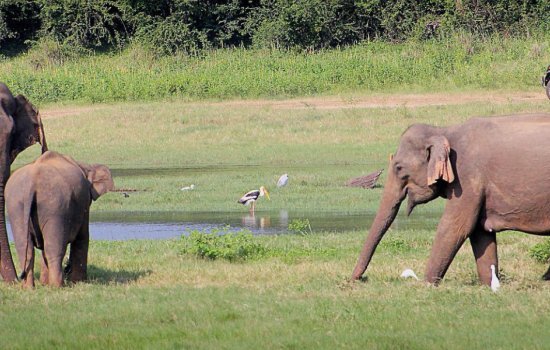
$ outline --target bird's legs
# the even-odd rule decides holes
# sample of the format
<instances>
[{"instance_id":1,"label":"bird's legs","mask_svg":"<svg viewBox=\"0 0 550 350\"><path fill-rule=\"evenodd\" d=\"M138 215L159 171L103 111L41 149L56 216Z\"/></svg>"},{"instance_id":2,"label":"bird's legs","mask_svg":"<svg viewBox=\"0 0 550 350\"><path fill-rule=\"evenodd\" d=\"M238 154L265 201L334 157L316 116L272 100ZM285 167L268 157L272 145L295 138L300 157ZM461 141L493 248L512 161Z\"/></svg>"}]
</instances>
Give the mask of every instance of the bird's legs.
<instances>
[{"instance_id":1,"label":"bird's legs","mask_svg":"<svg viewBox=\"0 0 550 350\"><path fill-rule=\"evenodd\" d=\"M251 205L250 212L251 215L254 216L255 210L255 201L253 201Z\"/></svg>"}]
</instances>

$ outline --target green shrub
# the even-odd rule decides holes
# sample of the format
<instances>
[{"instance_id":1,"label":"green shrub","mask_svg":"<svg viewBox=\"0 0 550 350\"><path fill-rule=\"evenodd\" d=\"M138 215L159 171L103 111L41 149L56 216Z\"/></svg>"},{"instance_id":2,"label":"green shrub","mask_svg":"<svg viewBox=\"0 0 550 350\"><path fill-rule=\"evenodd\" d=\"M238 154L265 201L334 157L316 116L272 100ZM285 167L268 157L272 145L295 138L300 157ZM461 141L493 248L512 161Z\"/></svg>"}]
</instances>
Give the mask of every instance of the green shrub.
<instances>
[{"instance_id":1,"label":"green shrub","mask_svg":"<svg viewBox=\"0 0 550 350\"><path fill-rule=\"evenodd\" d=\"M11 43L17 46L22 46L26 40L31 39L35 36L40 27L40 22L38 19L40 11L39 4L34 1L18 0L0 0L0 45L1 53L5 52L6 43Z\"/></svg>"},{"instance_id":2,"label":"green shrub","mask_svg":"<svg viewBox=\"0 0 550 350\"><path fill-rule=\"evenodd\" d=\"M543 242L535 245L530 249L529 254L532 258L541 263L546 263L550 262L550 239L549 241L548 239Z\"/></svg>"},{"instance_id":3,"label":"green shrub","mask_svg":"<svg viewBox=\"0 0 550 350\"><path fill-rule=\"evenodd\" d=\"M42 23L41 32L41 37L51 37L60 42L87 48L95 48L109 46L121 46L129 34L125 25L124 14L128 10L123 1L109 0L34 0L41 5L40 18Z\"/></svg>"},{"instance_id":4,"label":"green shrub","mask_svg":"<svg viewBox=\"0 0 550 350\"><path fill-rule=\"evenodd\" d=\"M146 25L142 25L137 31L135 37L138 42L148 47L159 54L174 54L178 52L191 53L195 53L200 50L210 47L210 45L205 34L199 30L191 26L191 24L181 20L180 16L174 15L159 21L151 21Z\"/></svg>"},{"instance_id":5,"label":"green shrub","mask_svg":"<svg viewBox=\"0 0 550 350\"><path fill-rule=\"evenodd\" d=\"M99 50L123 47L131 41L149 45L162 53L188 52L205 49L249 46L252 42L261 47L297 48L309 51L332 47L342 47L365 40L378 39L398 41L446 36L462 31L481 36L499 34L507 36L518 35L530 37L537 33L546 33L550 27L550 2L546 0L513 1L505 0L480 1L476 0L400 0L392 1L370 0L166 0L159 1L127 0L0 0L0 42L3 54L6 46L26 48L26 41L50 37L62 43Z\"/></svg>"},{"instance_id":6,"label":"green shrub","mask_svg":"<svg viewBox=\"0 0 550 350\"><path fill-rule=\"evenodd\" d=\"M206 233L194 230L187 236L182 236L183 246L183 253L194 255L201 258L213 260L222 259L230 261L242 261L263 255L266 250L262 245L256 242L254 236L248 231L230 232L228 227L220 230L215 230L210 233Z\"/></svg>"},{"instance_id":7,"label":"green shrub","mask_svg":"<svg viewBox=\"0 0 550 350\"><path fill-rule=\"evenodd\" d=\"M294 233L303 235L307 235L312 233L312 231L309 219L305 218L307 219L295 219L290 222L288 226L288 230Z\"/></svg>"},{"instance_id":8,"label":"green shrub","mask_svg":"<svg viewBox=\"0 0 550 350\"><path fill-rule=\"evenodd\" d=\"M54 66L62 65L72 59L76 59L86 53L90 53L90 52L81 47L59 42L51 38L43 38L38 41L33 43L31 48L25 55L25 60L29 63L32 68L37 69L51 68Z\"/></svg>"}]
</instances>

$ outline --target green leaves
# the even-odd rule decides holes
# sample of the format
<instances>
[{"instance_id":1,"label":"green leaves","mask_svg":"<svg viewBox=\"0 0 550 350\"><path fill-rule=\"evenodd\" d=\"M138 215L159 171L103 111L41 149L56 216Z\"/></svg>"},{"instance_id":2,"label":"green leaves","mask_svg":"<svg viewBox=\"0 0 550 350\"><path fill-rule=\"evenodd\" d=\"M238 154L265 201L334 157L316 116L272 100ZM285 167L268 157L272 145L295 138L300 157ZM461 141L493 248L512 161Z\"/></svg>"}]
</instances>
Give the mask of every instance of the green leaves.
<instances>
[{"instance_id":1,"label":"green leaves","mask_svg":"<svg viewBox=\"0 0 550 350\"><path fill-rule=\"evenodd\" d=\"M530 257L541 263L548 263L550 260L550 240L546 239L544 242L540 243L537 244L532 247L529 252Z\"/></svg>"},{"instance_id":2,"label":"green leaves","mask_svg":"<svg viewBox=\"0 0 550 350\"><path fill-rule=\"evenodd\" d=\"M534 32L544 33L550 26L548 1L511 2L506 0L498 0L487 3L469 0L456 1L442 0L391 1L371 0L223 0L165 0L159 1L122 0L0 0L0 44L10 43L24 47L28 41L36 41L49 37L62 43L89 49L100 50L124 47L132 41L151 48L160 54L191 53L213 48L239 47L288 48L311 51L354 44L365 40L378 39L397 41L443 37L462 31L482 36L498 33L532 36Z\"/></svg>"},{"instance_id":3,"label":"green leaves","mask_svg":"<svg viewBox=\"0 0 550 350\"><path fill-rule=\"evenodd\" d=\"M227 260L231 262L247 260L262 255L266 250L262 245L256 242L253 235L248 231L231 232L229 227L208 233L197 231L191 232L189 236L182 236L183 247L182 252L185 254L191 254L205 259L214 260L220 259Z\"/></svg>"}]
</instances>

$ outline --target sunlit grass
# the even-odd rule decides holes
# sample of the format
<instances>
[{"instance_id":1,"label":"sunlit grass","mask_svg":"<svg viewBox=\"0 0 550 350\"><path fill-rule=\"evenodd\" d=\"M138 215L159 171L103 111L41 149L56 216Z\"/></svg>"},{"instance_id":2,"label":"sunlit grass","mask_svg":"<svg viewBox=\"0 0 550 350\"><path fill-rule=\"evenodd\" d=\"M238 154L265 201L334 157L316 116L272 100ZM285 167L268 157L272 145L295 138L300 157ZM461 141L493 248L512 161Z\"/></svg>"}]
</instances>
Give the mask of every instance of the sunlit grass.
<instances>
[{"instance_id":1,"label":"sunlit grass","mask_svg":"<svg viewBox=\"0 0 550 350\"><path fill-rule=\"evenodd\" d=\"M91 242L89 282L58 290L37 286L35 291L23 291L14 286L0 285L0 337L3 348L141 348L164 347L219 348L355 348L359 347L386 348L402 347L415 349L438 348L544 348L549 339L546 330L549 326L547 297L550 285L539 278L547 266L528 257L527 248L541 238L516 233L504 234L499 242L502 279L502 289L496 294L476 283L474 259L468 245L461 249L441 286L434 288L423 283L399 278L402 269L413 268L421 278L432 235L430 231L390 231L385 244L380 246L368 271L369 282L350 282L348 278L365 233L349 232L336 234L326 233L304 236L255 237L256 241L273 254L245 262L209 261L180 253L181 243L178 239L162 241ZM34 329L32 338L26 335L30 323Z\"/></svg>"}]
</instances>

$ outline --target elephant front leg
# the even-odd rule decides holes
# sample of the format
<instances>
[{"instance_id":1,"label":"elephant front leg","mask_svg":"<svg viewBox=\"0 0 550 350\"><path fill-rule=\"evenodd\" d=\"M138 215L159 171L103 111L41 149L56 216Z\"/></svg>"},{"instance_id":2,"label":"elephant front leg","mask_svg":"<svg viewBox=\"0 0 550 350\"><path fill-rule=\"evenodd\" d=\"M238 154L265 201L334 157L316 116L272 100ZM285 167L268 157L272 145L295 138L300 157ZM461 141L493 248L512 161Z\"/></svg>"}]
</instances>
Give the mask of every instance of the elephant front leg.
<instances>
[{"instance_id":1,"label":"elephant front leg","mask_svg":"<svg viewBox=\"0 0 550 350\"><path fill-rule=\"evenodd\" d=\"M495 265L495 270L498 271L498 259L497 250L496 233L486 231L478 227L471 235L469 239L471 244L476 261L478 275L482 284L490 285L492 276L490 265Z\"/></svg>"},{"instance_id":2,"label":"elephant front leg","mask_svg":"<svg viewBox=\"0 0 550 350\"><path fill-rule=\"evenodd\" d=\"M55 287L61 287L63 284L63 275L62 264L67 248L67 237L69 237L69 228L66 227L66 220L61 216L59 217L51 218L42 229L44 240L44 246L45 262L48 268L48 285Z\"/></svg>"},{"instance_id":3,"label":"elephant front leg","mask_svg":"<svg viewBox=\"0 0 550 350\"><path fill-rule=\"evenodd\" d=\"M437 284L441 281L458 251L468 237L472 232L477 222L479 213L479 203L472 198L468 199L464 195L459 199L455 198L448 202L443 215L437 229L437 233L432 246L432 250L427 264L425 278L427 282Z\"/></svg>"}]
</instances>

